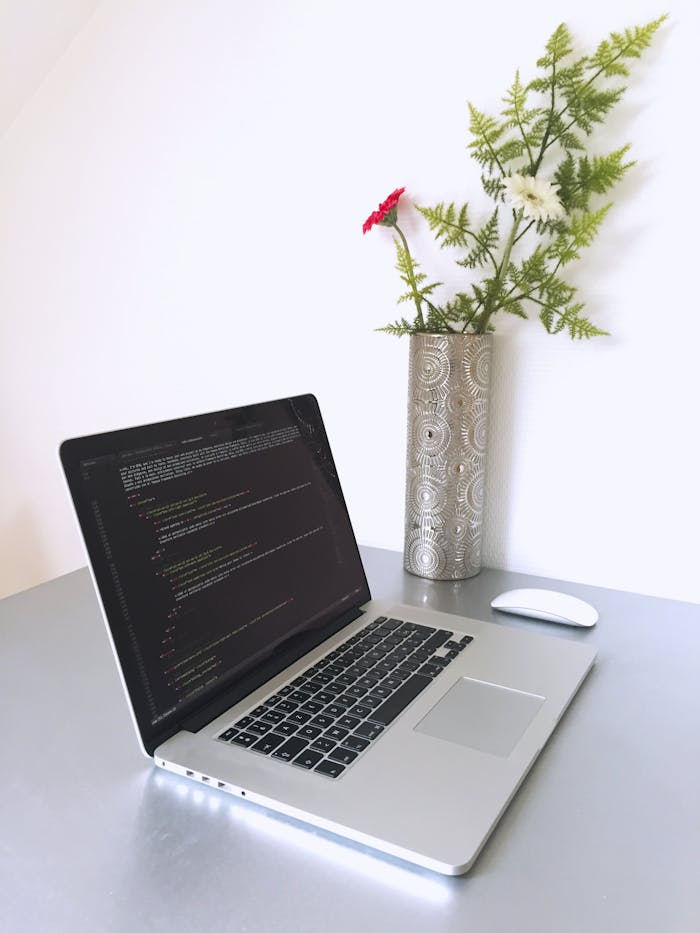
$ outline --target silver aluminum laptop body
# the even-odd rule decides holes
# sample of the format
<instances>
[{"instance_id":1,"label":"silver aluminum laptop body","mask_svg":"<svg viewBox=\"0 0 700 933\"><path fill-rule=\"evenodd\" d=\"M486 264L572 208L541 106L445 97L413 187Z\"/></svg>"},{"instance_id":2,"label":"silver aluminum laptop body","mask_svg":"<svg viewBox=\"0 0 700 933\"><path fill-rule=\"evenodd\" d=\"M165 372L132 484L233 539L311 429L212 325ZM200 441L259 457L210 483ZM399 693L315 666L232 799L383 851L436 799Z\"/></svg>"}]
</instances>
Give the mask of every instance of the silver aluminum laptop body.
<instances>
[{"instance_id":1,"label":"silver aluminum laptop body","mask_svg":"<svg viewBox=\"0 0 700 933\"><path fill-rule=\"evenodd\" d=\"M241 626L236 613L204 643L190 629L204 611L238 593L245 574L260 573L272 592L290 565L291 575L278 586L292 588L299 548L319 547L310 555L329 561L322 520L296 536L284 531L284 546L244 545L221 554L208 536L217 533L236 546L235 530L258 513L261 539L275 527L264 527L262 509L283 508L282 519L302 524L309 509L290 509L293 497L317 494L295 479L266 496L242 488L246 457L264 478L267 462L288 462L298 444L313 451L313 472L323 478L318 496L322 515L328 517L340 564L352 564L354 542L315 399L308 396L65 442L60 452L115 655L143 751L160 767L402 859L445 874L466 873L593 664L596 652L575 642L434 611L368 599L349 612L343 601L336 619L280 642L278 630L269 650L236 676L219 678L212 658L225 667L226 646L265 629L264 613ZM290 738L277 735L276 709L307 708L287 701L306 671L335 670L324 658L350 641L354 644L379 619L379 632L400 622L444 633L443 667L387 722L374 713L330 754L354 759L332 776L307 762L287 761L222 738L246 730L235 728L267 710L271 736L283 750ZM313 723L335 704L318 683L320 701L301 719L323 740L337 724L323 731ZM134 589L140 582L147 589L156 580L144 604L163 614L163 624L133 618L144 610ZM231 493L207 495L206 476L227 481L238 469ZM354 578L340 581L342 591L370 593ZM142 543L149 574L130 562ZM295 420L265 425L268 412ZM181 704L169 702L172 689L188 694ZM395 701L376 699L378 714ZM354 734L371 735L377 736L352 744ZM142 632L159 636L137 645ZM119 569L120 540L127 556ZM364 751L347 754L345 742ZM404 673L407 685L417 676ZM151 537L140 540L144 526Z\"/></svg>"}]
</instances>

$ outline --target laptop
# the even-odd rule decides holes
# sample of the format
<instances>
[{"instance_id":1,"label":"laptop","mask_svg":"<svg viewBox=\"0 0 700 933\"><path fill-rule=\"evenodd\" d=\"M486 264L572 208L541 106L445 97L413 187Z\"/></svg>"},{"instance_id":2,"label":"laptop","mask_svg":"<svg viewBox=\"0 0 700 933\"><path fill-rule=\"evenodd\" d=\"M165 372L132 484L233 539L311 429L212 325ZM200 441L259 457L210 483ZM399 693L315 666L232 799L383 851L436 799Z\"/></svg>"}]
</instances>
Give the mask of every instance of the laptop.
<instances>
[{"instance_id":1,"label":"laptop","mask_svg":"<svg viewBox=\"0 0 700 933\"><path fill-rule=\"evenodd\" d=\"M163 769L382 852L446 875L467 872L591 667L596 653L588 646L511 627L371 598L317 400L305 395L64 441L60 455L141 750Z\"/></svg>"}]
</instances>

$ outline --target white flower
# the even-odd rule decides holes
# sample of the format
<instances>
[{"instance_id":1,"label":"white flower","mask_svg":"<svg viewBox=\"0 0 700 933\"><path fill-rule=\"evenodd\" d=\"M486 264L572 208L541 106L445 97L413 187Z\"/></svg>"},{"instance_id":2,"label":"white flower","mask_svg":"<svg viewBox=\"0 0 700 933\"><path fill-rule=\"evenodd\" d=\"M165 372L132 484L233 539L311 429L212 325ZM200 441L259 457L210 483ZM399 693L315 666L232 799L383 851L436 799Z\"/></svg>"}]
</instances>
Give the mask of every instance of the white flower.
<instances>
[{"instance_id":1,"label":"white flower","mask_svg":"<svg viewBox=\"0 0 700 933\"><path fill-rule=\"evenodd\" d=\"M512 205L522 208L525 217L542 222L559 219L565 216L565 210L559 199L555 188L550 182L528 175L515 174L504 179L503 183Z\"/></svg>"}]
</instances>

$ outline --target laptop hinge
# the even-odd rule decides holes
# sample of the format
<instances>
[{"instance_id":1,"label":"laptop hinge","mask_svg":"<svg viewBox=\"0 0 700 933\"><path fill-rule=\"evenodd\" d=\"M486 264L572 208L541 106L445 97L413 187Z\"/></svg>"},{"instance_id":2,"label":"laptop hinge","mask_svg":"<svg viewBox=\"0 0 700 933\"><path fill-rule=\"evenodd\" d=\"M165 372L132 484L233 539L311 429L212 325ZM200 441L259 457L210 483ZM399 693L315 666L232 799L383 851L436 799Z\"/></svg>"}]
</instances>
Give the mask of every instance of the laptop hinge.
<instances>
[{"instance_id":1,"label":"laptop hinge","mask_svg":"<svg viewBox=\"0 0 700 933\"><path fill-rule=\"evenodd\" d=\"M272 655L244 675L227 689L208 701L204 706L185 717L171 734L182 729L192 732L196 732L303 656L363 614L364 610L357 605L321 628L311 630L293 637L282 646L277 648Z\"/></svg>"}]
</instances>

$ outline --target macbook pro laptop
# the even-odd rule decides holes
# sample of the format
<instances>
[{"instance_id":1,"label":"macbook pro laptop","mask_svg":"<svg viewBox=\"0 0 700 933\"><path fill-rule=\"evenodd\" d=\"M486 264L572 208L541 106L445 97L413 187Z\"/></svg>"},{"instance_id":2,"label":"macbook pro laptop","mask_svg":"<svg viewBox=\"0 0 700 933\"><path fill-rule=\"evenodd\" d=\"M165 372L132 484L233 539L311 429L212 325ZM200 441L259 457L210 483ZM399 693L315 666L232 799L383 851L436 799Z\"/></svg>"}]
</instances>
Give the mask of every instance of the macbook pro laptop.
<instances>
[{"instance_id":1,"label":"macbook pro laptop","mask_svg":"<svg viewBox=\"0 0 700 933\"><path fill-rule=\"evenodd\" d=\"M442 873L459 875L469 868L595 660L589 646L510 627L372 599L316 399L307 395L64 441L60 454L141 749L157 766L375 849Z\"/></svg>"}]
</instances>

